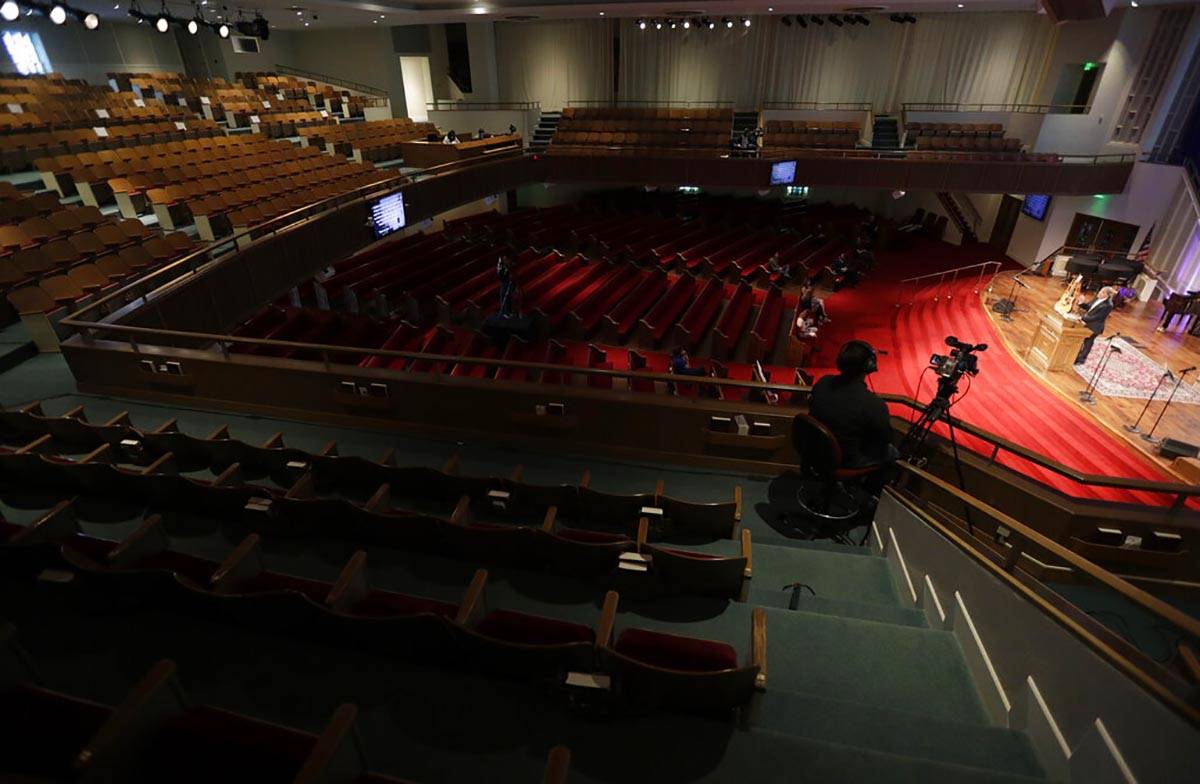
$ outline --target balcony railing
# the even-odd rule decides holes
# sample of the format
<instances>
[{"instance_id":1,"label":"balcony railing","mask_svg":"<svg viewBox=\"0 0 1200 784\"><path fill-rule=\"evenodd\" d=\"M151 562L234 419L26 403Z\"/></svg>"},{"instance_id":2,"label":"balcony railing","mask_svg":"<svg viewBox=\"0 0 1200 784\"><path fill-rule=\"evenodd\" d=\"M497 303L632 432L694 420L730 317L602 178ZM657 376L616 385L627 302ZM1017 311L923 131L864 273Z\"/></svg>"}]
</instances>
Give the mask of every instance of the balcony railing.
<instances>
[{"instance_id":1,"label":"balcony railing","mask_svg":"<svg viewBox=\"0 0 1200 784\"><path fill-rule=\"evenodd\" d=\"M495 110L524 111L540 110L540 101L516 102L452 101L436 100L426 103L426 111L491 111Z\"/></svg>"}]
</instances>

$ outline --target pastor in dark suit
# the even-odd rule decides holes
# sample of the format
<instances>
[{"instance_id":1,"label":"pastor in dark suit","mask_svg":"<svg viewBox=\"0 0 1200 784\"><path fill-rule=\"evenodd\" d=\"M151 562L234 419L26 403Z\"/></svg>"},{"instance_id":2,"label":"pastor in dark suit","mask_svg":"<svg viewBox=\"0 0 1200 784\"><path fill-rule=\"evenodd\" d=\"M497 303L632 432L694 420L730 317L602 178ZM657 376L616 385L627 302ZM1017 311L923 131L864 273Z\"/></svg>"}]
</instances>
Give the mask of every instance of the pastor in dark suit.
<instances>
[{"instance_id":1,"label":"pastor in dark suit","mask_svg":"<svg viewBox=\"0 0 1200 784\"><path fill-rule=\"evenodd\" d=\"M1096 298L1090 303L1080 305L1081 312L1080 321L1091 330L1092 334L1085 339L1073 364L1079 365L1085 362L1096 338L1104 332L1107 318L1114 308L1114 301L1117 291L1112 287L1103 287L1097 294Z\"/></svg>"}]
</instances>

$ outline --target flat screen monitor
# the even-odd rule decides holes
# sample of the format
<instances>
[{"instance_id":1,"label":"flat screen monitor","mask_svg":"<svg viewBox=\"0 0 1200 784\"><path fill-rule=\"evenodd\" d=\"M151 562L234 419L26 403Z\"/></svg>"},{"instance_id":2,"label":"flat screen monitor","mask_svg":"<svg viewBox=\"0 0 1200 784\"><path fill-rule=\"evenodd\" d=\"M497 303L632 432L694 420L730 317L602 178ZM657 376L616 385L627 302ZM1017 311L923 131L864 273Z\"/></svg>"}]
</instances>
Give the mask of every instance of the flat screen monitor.
<instances>
[{"instance_id":1,"label":"flat screen monitor","mask_svg":"<svg viewBox=\"0 0 1200 784\"><path fill-rule=\"evenodd\" d=\"M382 237L399 230L405 227L405 209L402 193L395 193L379 200L371 206L371 218L374 231L376 237Z\"/></svg>"},{"instance_id":2,"label":"flat screen monitor","mask_svg":"<svg viewBox=\"0 0 1200 784\"><path fill-rule=\"evenodd\" d=\"M1024 198L1022 209L1022 213L1036 220L1040 221L1044 220L1050 199L1050 196L1045 194L1027 194Z\"/></svg>"},{"instance_id":3,"label":"flat screen monitor","mask_svg":"<svg viewBox=\"0 0 1200 784\"><path fill-rule=\"evenodd\" d=\"M777 161L772 164L770 183L772 185L790 185L794 183L796 174L796 168L797 162L794 160Z\"/></svg>"}]
</instances>

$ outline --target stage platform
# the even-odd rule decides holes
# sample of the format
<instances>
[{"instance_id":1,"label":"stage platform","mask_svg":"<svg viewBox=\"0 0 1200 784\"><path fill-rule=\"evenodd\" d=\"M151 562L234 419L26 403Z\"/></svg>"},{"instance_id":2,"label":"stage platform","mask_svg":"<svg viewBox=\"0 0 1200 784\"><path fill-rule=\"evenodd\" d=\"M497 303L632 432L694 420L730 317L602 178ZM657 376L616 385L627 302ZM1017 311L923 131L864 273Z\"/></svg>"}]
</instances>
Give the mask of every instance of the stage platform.
<instances>
[{"instance_id":1,"label":"stage platform","mask_svg":"<svg viewBox=\"0 0 1200 784\"><path fill-rule=\"evenodd\" d=\"M1094 403L1082 403L1079 395L1088 385L1088 376L1075 371L1049 372L1035 368L1024 360L1040 317L1051 310L1065 288L1065 279L1025 274L1022 278L1029 288L1017 288L1017 308L1008 322L990 308L994 302L1010 293L1014 271L1008 271L997 277L991 289L980 292L981 302L1010 353L1022 363L1027 371L1133 448L1179 478L1191 481L1195 478L1181 472L1172 459L1159 456L1158 446L1127 430L1124 426L1135 422L1145 406L1149 393L1144 391L1147 384L1151 390L1161 374L1161 370L1153 370L1145 360L1174 371L1200 364L1200 337L1191 336L1177 323L1168 331L1156 332L1163 310L1161 301L1130 301L1108 318L1106 335L1120 334L1143 359L1137 359L1146 371L1122 378L1121 368L1110 362L1101 378L1119 389L1120 394L1104 394L1106 383L1093 394ZM1193 371L1188 376L1154 432L1154 436L1171 438L1200 445L1200 373ZM1173 385L1170 380L1163 384L1141 421L1140 431L1148 432L1160 413ZM1098 340L1089 359L1094 363L1103 355L1104 343Z\"/></svg>"}]
</instances>

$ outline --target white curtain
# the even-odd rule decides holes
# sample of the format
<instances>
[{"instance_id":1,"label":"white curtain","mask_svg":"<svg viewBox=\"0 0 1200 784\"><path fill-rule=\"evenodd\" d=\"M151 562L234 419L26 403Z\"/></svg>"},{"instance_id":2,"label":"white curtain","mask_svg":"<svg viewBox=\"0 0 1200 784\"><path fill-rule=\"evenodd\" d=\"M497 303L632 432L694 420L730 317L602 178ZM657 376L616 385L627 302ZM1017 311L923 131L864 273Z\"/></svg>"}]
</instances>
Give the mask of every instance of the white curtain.
<instances>
[{"instance_id":1,"label":"white curtain","mask_svg":"<svg viewBox=\"0 0 1200 784\"><path fill-rule=\"evenodd\" d=\"M569 100L610 100L613 96L613 24L603 20L568 20L527 23L497 22L495 26L496 52L500 97L501 101L540 101L543 109L554 110L565 106Z\"/></svg>"},{"instance_id":2,"label":"white curtain","mask_svg":"<svg viewBox=\"0 0 1200 784\"><path fill-rule=\"evenodd\" d=\"M923 14L918 24L906 27L907 39L899 68L896 102L1017 103L1035 103L1038 84L1055 42L1054 29L1045 16L1034 13L974 13L970 14Z\"/></svg>"},{"instance_id":3,"label":"white curtain","mask_svg":"<svg viewBox=\"0 0 1200 784\"><path fill-rule=\"evenodd\" d=\"M557 108L570 101L611 99L614 65L619 65L617 98L629 101L731 102L747 110L767 101L868 102L878 111L898 110L902 102L1010 103L1035 101L1039 82L1056 42L1055 30L1045 16L1030 12L921 14L916 25L897 25L881 15L872 15L872 25L783 26L777 17L755 17L749 29L737 22L733 28L638 29L634 20L583 20L496 24L500 92L504 100L539 100L545 108ZM612 62L612 36L620 29L620 64Z\"/></svg>"}]
</instances>

